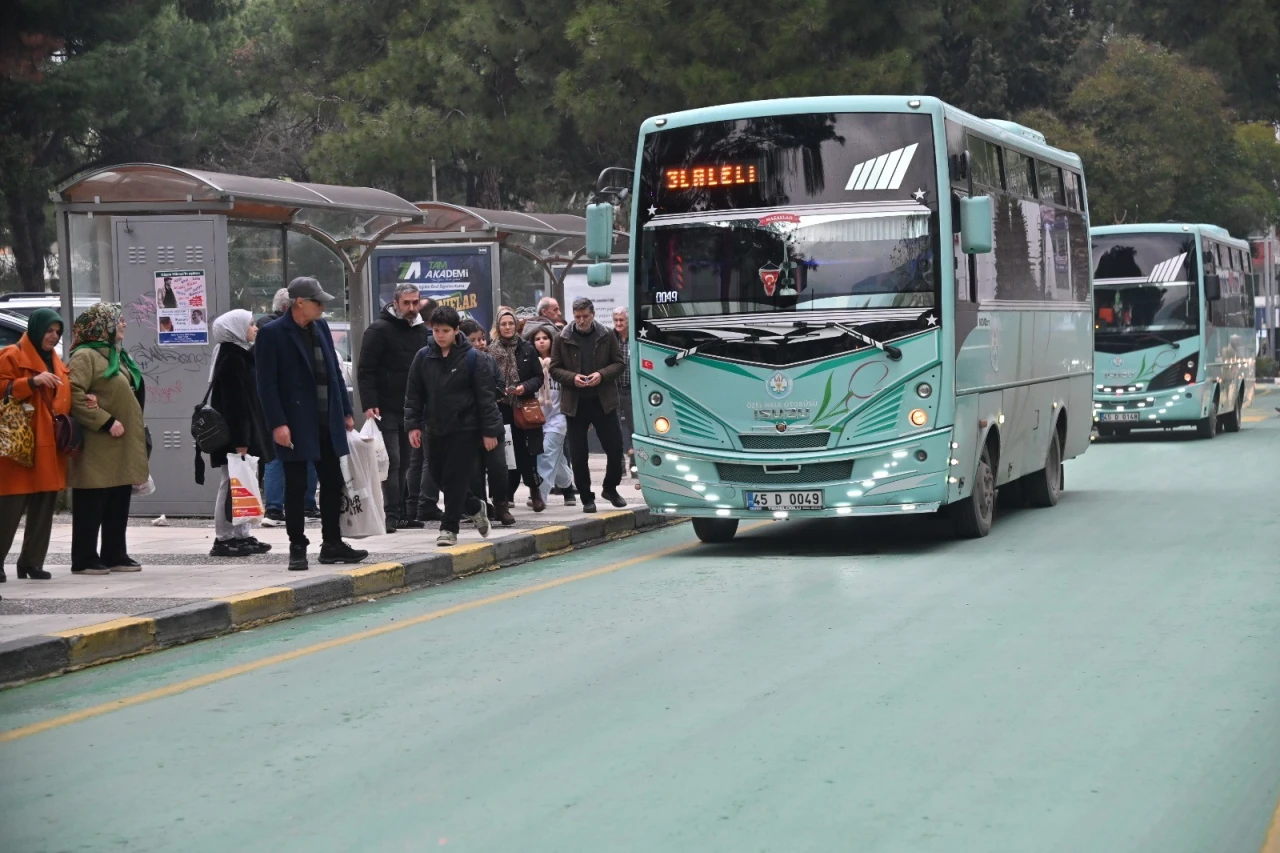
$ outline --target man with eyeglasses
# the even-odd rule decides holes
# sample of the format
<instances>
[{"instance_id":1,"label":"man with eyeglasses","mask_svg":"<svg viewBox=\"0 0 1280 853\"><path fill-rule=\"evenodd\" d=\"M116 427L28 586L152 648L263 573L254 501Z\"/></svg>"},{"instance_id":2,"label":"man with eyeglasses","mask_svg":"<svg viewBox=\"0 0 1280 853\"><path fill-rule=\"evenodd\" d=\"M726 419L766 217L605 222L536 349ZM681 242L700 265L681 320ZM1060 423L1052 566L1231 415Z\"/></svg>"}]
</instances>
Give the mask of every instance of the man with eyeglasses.
<instances>
[{"instance_id":1,"label":"man with eyeglasses","mask_svg":"<svg viewBox=\"0 0 1280 853\"><path fill-rule=\"evenodd\" d=\"M352 404L339 365L329 326L322 316L326 305L335 298L324 291L315 277L297 277L287 287L291 303L288 311L259 331L255 346L258 390L268 426L272 429L276 456L282 460L285 474L284 512L290 543L289 571L308 569L304 506L308 468L314 466L319 475L322 536L320 563L359 563L369 552L355 549L341 540L340 521L344 484L339 458L348 454L347 431L354 427Z\"/></svg>"}]
</instances>

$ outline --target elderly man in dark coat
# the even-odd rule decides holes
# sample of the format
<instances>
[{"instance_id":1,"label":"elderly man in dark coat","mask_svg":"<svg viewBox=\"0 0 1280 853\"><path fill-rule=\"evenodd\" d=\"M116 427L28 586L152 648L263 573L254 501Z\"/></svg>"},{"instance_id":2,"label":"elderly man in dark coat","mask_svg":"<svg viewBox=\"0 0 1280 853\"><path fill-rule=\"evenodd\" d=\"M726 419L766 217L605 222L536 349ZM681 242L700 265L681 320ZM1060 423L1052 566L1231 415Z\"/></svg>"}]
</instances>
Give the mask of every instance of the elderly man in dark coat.
<instances>
[{"instance_id":1,"label":"elderly man in dark coat","mask_svg":"<svg viewBox=\"0 0 1280 853\"><path fill-rule=\"evenodd\" d=\"M326 304L334 299L314 277L295 278L288 287L291 304L289 310L261 330L256 341L258 389L268 427L272 429L276 456L283 462L285 473L285 519L290 542L289 570L306 570L308 539L305 534L304 496L308 466L315 466L319 476L322 531L321 563L356 563L368 556L368 551L354 549L340 539L340 521L344 484L339 458L348 454L347 431L354 427L352 404L340 369L328 323L321 318Z\"/></svg>"}]
</instances>

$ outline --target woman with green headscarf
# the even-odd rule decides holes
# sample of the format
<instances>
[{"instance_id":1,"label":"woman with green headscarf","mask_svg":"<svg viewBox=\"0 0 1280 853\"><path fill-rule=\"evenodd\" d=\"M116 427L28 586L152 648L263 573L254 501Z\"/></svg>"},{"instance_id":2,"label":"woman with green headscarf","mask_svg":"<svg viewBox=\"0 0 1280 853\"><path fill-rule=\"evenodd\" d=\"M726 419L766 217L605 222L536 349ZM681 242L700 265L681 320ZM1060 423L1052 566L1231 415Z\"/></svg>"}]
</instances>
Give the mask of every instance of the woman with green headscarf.
<instances>
[{"instance_id":1,"label":"woman with green headscarf","mask_svg":"<svg viewBox=\"0 0 1280 853\"><path fill-rule=\"evenodd\" d=\"M143 409L145 394L141 371L122 346L126 325L119 306L99 302L82 313L74 322L74 346L70 360L72 414L84 429L84 449L71 465L68 479L72 490L73 522L71 560L73 574L102 574L140 571L141 565L128 556L126 534L133 485L145 484L149 476ZM95 394L98 408L90 408L86 397Z\"/></svg>"},{"instance_id":2,"label":"woman with green headscarf","mask_svg":"<svg viewBox=\"0 0 1280 853\"><path fill-rule=\"evenodd\" d=\"M31 421L35 444L32 464L27 468L11 458L0 458L0 582L7 580L3 565L14 539L19 523L25 513L26 521L21 550L16 564L18 577L22 579L48 580L51 576L43 567L49 544L57 497L66 486L66 459L58 450L54 421L55 415L68 415L70 408L70 388L68 370L57 354L57 345L62 335L63 323L57 311L42 307L30 315L26 332L18 343L0 350L0 392L31 407Z\"/></svg>"}]
</instances>

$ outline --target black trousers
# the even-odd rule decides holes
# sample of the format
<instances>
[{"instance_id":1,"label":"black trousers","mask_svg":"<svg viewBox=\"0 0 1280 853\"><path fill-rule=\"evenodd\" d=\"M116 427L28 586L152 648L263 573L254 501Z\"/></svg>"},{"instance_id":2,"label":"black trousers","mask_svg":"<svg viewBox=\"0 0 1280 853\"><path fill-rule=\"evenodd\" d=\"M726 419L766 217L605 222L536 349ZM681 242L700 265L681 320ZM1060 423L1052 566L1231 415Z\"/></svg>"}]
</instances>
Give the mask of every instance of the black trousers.
<instances>
[{"instance_id":1,"label":"black trousers","mask_svg":"<svg viewBox=\"0 0 1280 853\"><path fill-rule=\"evenodd\" d=\"M0 569L11 548L20 521L25 511L27 522L25 528L21 551L16 564L22 570L42 570L49 546L52 525L59 491L41 492L0 496Z\"/></svg>"},{"instance_id":2,"label":"black trousers","mask_svg":"<svg viewBox=\"0 0 1280 853\"><path fill-rule=\"evenodd\" d=\"M458 532L460 519L463 514L474 515L484 509L483 503L471 492L473 475L478 460L476 450L477 446L482 446L480 432L468 430L444 436L428 436L427 458L433 479L440 487L444 500L443 518L440 531Z\"/></svg>"},{"instance_id":3,"label":"black trousers","mask_svg":"<svg viewBox=\"0 0 1280 853\"><path fill-rule=\"evenodd\" d=\"M525 430L515 427L512 407L499 403L499 409L505 425L511 426L513 447L516 465L514 470L508 470L505 502L514 504L515 494L522 481L528 488L531 496L538 491L540 480L538 476L536 460L542 452L541 440L542 434L541 429Z\"/></svg>"},{"instance_id":4,"label":"black trousers","mask_svg":"<svg viewBox=\"0 0 1280 853\"><path fill-rule=\"evenodd\" d=\"M71 560L72 570L78 570L99 563L109 566L119 565L128 558L126 538L127 524L132 493L132 485L95 489L72 489L73 528L72 533ZM101 550L99 550L99 535L101 539Z\"/></svg>"},{"instance_id":5,"label":"black trousers","mask_svg":"<svg viewBox=\"0 0 1280 853\"><path fill-rule=\"evenodd\" d=\"M439 489L431 474L430 467L427 463L427 437L424 431L422 448L410 448L407 482L408 497L406 505L407 517L414 518L422 518L429 507L439 505Z\"/></svg>"},{"instance_id":6,"label":"black trousers","mask_svg":"<svg viewBox=\"0 0 1280 853\"><path fill-rule=\"evenodd\" d=\"M619 405L617 412L620 422L625 465L629 478L637 478L633 444L634 423L633 418L633 406L630 387L619 387Z\"/></svg>"},{"instance_id":7,"label":"black trousers","mask_svg":"<svg viewBox=\"0 0 1280 853\"><path fill-rule=\"evenodd\" d=\"M471 492L482 500L487 500L494 503L501 503L505 501L504 495L510 490L504 448L500 442L493 450L485 450L482 441L477 441L477 448L479 462L473 474ZM486 494L486 477L488 489Z\"/></svg>"},{"instance_id":8,"label":"black trousers","mask_svg":"<svg viewBox=\"0 0 1280 853\"><path fill-rule=\"evenodd\" d=\"M382 485L386 518L391 521L410 518L407 506L409 475L412 449L408 440L407 432L399 425L385 428L379 423L380 428L389 458L389 475Z\"/></svg>"},{"instance_id":9,"label":"black trousers","mask_svg":"<svg viewBox=\"0 0 1280 853\"><path fill-rule=\"evenodd\" d=\"M308 466L315 464L319 485L319 507L321 515L322 539L323 543L336 543L341 541L340 518L344 484L339 458L333 448L329 430L322 427L318 430L321 456L317 462L305 461L283 461L285 480L284 512L290 545L309 545L309 540L305 534L305 510L304 501L307 488Z\"/></svg>"},{"instance_id":10,"label":"black trousers","mask_svg":"<svg viewBox=\"0 0 1280 853\"><path fill-rule=\"evenodd\" d=\"M603 493L615 493L622 479L623 465L623 448L620 422L615 412L605 413L599 398L588 397L578 399L575 415L567 417L572 467L574 474L575 485L584 503L594 503L594 494L591 489L591 477L587 436L589 429L594 428L607 457L606 471L602 486Z\"/></svg>"}]
</instances>

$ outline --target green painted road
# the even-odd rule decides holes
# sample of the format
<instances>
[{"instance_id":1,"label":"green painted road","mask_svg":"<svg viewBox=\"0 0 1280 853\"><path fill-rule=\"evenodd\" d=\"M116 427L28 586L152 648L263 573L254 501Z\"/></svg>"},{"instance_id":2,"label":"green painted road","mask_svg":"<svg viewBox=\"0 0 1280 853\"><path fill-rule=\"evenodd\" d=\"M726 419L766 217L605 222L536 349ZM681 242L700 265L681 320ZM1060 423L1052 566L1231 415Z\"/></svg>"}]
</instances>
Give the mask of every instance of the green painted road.
<instances>
[{"instance_id":1,"label":"green painted road","mask_svg":"<svg viewBox=\"0 0 1280 853\"><path fill-rule=\"evenodd\" d=\"M1160 435L1098 445L1067 467L1067 491L1058 508L1003 513L988 540L958 543L935 521L768 523L725 546L699 546L686 525L461 582L142 657L0 693L0 802L0 851L259 851L914 851L1243 851L1261 851L1280 792L1280 423L1268 418L1210 442ZM30 727L120 700L127 706L32 733ZM260 667L263 658L309 650L291 659ZM1251 421L1273 411L1262 396Z\"/></svg>"}]
</instances>

